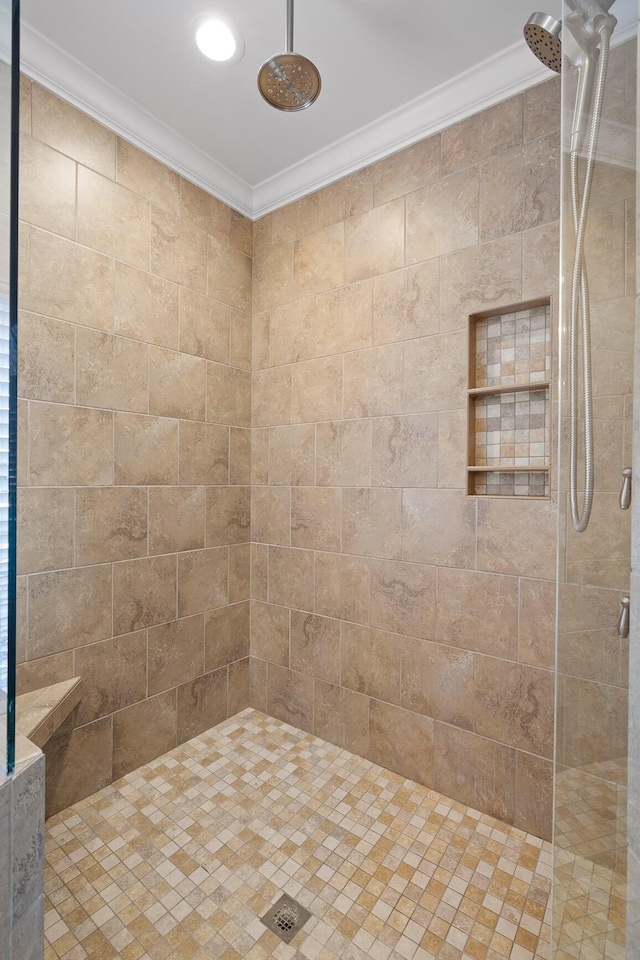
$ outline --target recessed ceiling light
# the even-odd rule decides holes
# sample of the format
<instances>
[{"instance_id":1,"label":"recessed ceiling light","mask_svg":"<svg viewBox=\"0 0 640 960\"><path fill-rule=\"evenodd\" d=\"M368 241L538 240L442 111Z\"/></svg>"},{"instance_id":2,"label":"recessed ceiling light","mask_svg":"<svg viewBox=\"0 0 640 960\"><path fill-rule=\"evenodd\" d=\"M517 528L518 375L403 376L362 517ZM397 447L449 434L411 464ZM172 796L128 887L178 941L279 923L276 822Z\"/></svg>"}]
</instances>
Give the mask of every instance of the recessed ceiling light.
<instances>
[{"instance_id":1,"label":"recessed ceiling light","mask_svg":"<svg viewBox=\"0 0 640 960\"><path fill-rule=\"evenodd\" d=\"M227 24L220 20L211 18L207 20L198 27L196 34L196 43L201 52L208 58L218 62L222 62L239 59L242 53L243 46L240 38Z\"/></svg>"}]
</instances>

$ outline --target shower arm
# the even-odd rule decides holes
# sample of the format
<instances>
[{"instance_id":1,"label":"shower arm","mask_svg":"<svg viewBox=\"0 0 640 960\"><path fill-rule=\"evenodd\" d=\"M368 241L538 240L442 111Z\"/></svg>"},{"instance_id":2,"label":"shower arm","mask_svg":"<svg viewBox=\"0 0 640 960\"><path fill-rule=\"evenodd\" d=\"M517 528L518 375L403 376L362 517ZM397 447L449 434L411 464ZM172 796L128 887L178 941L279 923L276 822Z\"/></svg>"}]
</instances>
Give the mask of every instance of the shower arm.
<instances>
[{"instance_id":1,"label":"shower arm","mask_svg":"<svg viewBox=\"0 0 640 960\"><path fill-rule=\"evenodd\" d=\"M293 53L294 49L294 0L287 0L286 5L286 17L285 40L285 53Z\"/></svg>"}]
</instances>

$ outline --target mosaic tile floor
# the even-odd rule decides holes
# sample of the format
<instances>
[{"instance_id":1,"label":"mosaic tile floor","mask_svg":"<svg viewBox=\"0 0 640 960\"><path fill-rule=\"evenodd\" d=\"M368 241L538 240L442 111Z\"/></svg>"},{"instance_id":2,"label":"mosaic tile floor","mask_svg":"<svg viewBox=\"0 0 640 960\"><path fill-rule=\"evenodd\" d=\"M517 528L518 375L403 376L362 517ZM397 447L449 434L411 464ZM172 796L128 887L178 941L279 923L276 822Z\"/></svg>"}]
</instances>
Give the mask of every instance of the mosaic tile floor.
<instances>
[{"instance_id":1,"label":"mosaic tile floor","mask_svg":"<svg viewBox=\"0 0 640 960\"><path fill-rule=\"evenodd\" d=\"M554 899L556 926L554 937L556 960L626 960L626 876L583 857L559 850L556 863L556 881Z\"/></svg>"},{"instance_id":2,"label":"mosaic tile floor","mask_svg":"<svg viewBox=\"0 0 640 960\"><path fill-rule=\"evenodd\" d=\"M52 818L47 823L46 908L46 958L69 960L178 960L267 960L361 960L423 960L436 957L446 960L530 960L549 957L548 902L551 872L550 845L258 712L249 709ZM312 916L290 946L283 943L258 920L285 891L309 909Z\"/></svg>"},{"instance_id":3,"label":"mosaic tile floor","mask_svg":"<svg viewBox=\"0 0 640 960\"><path fill-rule=\"evenodd\" d=\"M626 762L613 760L578 769L567 769L560 772L556 782L556 880L554 899L556 924L555 939L557 960L624 960L626 953L626 912L627 890L626 865L627 811Z\"/></svg>"}]
</instances>

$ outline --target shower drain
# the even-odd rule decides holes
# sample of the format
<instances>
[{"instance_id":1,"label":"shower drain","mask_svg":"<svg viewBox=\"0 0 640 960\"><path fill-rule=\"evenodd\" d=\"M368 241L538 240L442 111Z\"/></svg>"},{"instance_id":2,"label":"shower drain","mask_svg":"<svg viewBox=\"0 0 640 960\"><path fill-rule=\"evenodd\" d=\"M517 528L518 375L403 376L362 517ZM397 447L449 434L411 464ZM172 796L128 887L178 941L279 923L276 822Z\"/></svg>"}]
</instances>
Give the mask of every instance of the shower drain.
<instances>
[{"instance_id":1,"label":"shower drain","mask_svg":"<svg viewBox=\"0 0 640 960\"><path fill-rule=\"evenodd\" d=\"M278 936L286 943L290 943L311 916L307 910L289 896L283 895L260 920L264 925Z\"/></svg>"}]
</instances>

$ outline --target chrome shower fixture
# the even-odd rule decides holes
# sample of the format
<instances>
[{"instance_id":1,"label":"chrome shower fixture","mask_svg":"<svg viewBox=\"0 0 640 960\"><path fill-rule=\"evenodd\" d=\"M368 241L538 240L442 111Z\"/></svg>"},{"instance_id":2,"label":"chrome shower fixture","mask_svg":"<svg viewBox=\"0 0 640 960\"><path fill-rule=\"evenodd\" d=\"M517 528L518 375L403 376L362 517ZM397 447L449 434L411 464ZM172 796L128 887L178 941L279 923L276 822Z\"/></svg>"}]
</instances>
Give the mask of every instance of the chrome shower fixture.
<instances>
[{"instance_id":1,"label":"chrome shower fixture","mask_svg":"<svg viewBox=\"0 0 640 960\"><path fill-rule=\"evenodd\" d=\"M547 67L557 73L561 73L562 61L562 44L560 38L562 27L562 23L553 17L543 13L533 13L525 25L524 30L525 40L536 57Z\"/></svg>"},{"instance_id":2,"label":"chrome shower fixture","mask_svg":"<svg viewBox=\"0 0 640 960\"><path fill-rule=\"evenodd\" d=\"M260 93L269 104L277 109L288 112L300 111L312 105L317 99L321 90L321 78L319 72L313 63L305 57L293 52L294 22L294 0L287 0L286 19L285 53L276 55L262 65L257 80Z\"/></svg>"},{"instance_id":3,"label":"chrome shower fixture","mask_svg":"<svg viewBox=\"0 0 640 960\"><path fill-rule=\"evenodd\" d=\"M589 523L593 501L594 481L594 457L590 311L587 265L585 258L585 238L608 63L611 35L618 21L607 12L615 0L565 0L569 12L563 23L548 15L537 12L530 17L524 28L525 40L536 57L557 73L562 73L562 56L564 44L567 62L578 69L578 81L570 144L570 176L571 204L575 241L570 293L569 358L570 432L569 488L572 523L576 532L585 532ZM579 505L578 450L579 442L579 366L582 366L582 398L584 409L584 494L582 506ZM579 160L585 159L584 173L580 184Z\"/></svg>"}]
</instances>

